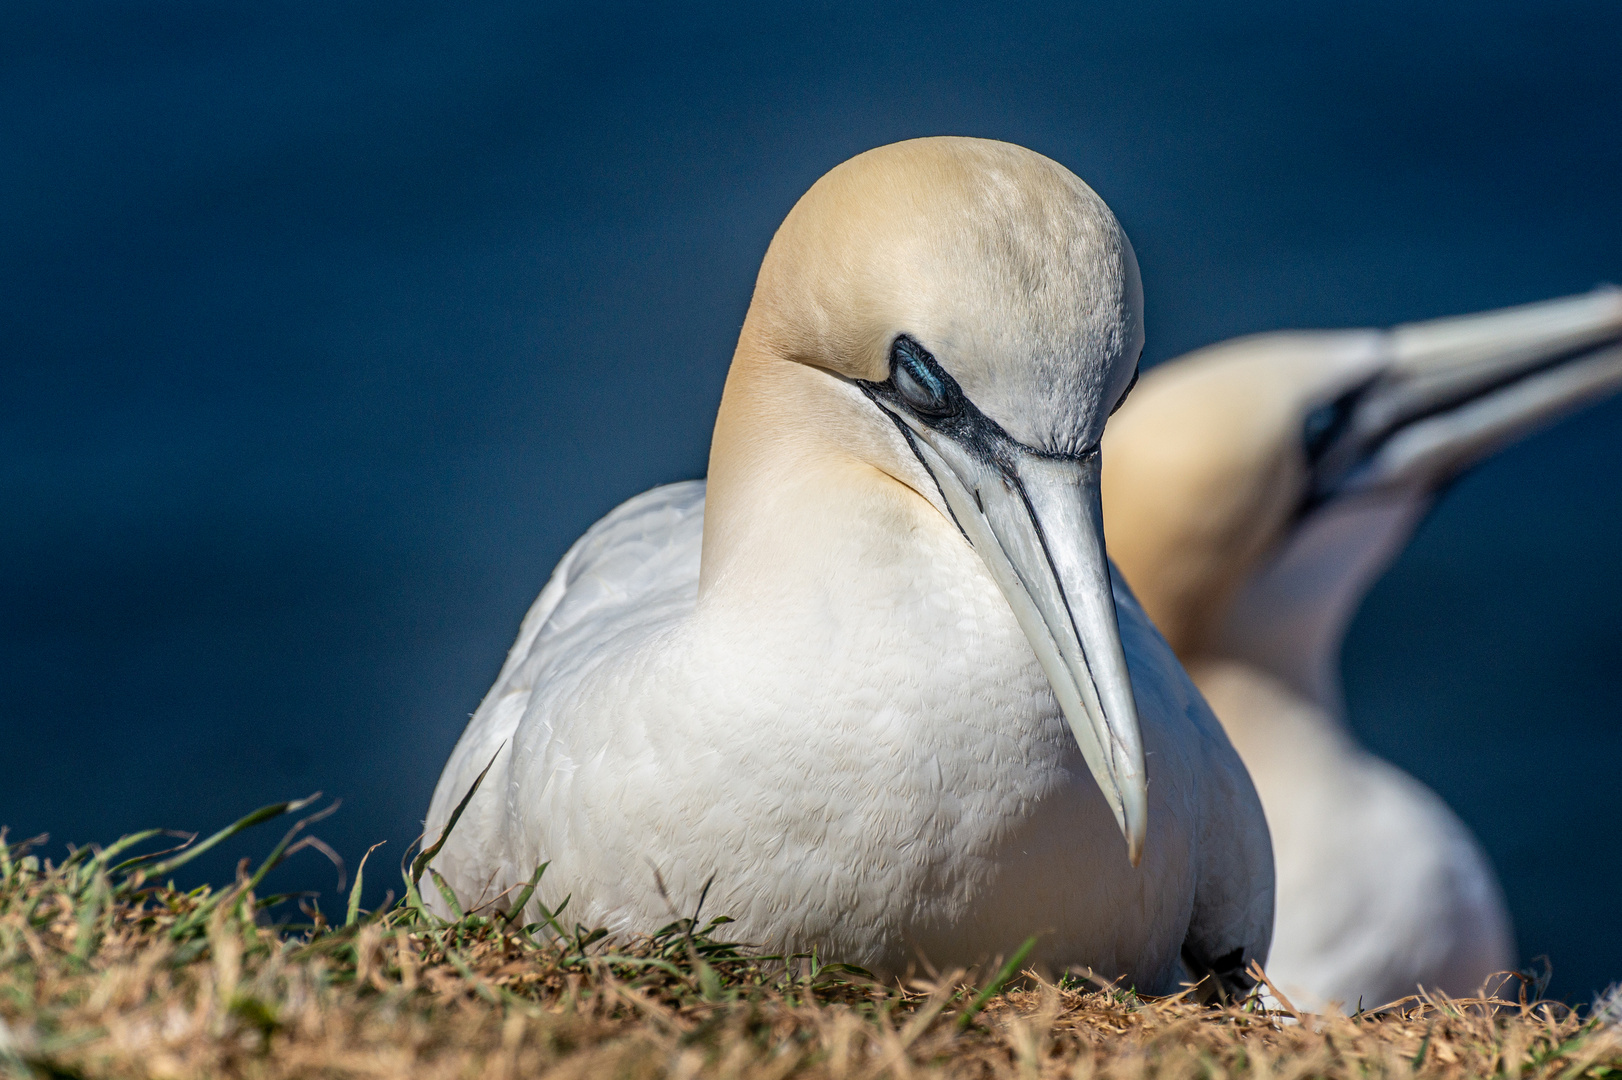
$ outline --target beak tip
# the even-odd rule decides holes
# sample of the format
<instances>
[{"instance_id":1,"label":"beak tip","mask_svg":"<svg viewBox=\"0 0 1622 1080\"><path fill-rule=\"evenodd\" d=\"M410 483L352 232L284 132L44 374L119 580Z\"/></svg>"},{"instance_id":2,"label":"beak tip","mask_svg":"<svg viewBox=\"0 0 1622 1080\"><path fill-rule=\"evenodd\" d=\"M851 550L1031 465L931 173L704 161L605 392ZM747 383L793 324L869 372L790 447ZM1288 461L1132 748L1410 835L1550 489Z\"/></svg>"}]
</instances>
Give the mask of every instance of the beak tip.
<instances>
[{"instance_id":1,"label":"beak tip","mask_svg":"<svg viewBox=\"0 0 1622 1080\"><path fill-rule=\"evenodd\" d=\"M1128 784L1122 794L1126 796L1122 801L1117 820L1126 843L1129 862L1133 868L1140 866L1146 846L1147 820L1147 785L1140 782L1135 784Z\"/></svg>"}]
</instances>

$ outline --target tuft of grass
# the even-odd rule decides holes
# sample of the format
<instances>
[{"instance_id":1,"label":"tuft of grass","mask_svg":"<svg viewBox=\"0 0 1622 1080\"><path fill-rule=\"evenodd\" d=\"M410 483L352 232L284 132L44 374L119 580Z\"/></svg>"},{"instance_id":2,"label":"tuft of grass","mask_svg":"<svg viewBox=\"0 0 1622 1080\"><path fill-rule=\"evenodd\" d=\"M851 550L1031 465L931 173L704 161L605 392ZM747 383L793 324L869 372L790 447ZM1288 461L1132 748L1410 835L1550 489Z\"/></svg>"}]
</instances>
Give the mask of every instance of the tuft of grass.
<instances>
[{"instance_id":1,"label":"tuft of grass","mask_svg":"<svg viewBox=\"0 0 1622 1080\"><path fill-rule=\"evenodd\" d=\"M698 1078L1073 1077L1079 1080L1501 1077L1534 1080L1622 1080L1622 1029L1604 1008L1588 1018L1558 1003L1417 997L1350 1018L1275 1011L1260 1002L1201 1005L1193 991L1157 1001L1076 975L1054 983L1022 967L1030 942L981 985L962 970L891 985L815 956L764 956L722 938L727 919L680 918L646 935L614 938L542 908L538 922L519 924L547 868L542 866L506 912L465 910L421 856L405 865L402 900L370 913L359 908L363 861L340 924L306 903L307 923L274 923L269 912L290 899L255 894L268 871L301 847L325 848L302 833L323 811L297 821L258 868L243 866L230 886L180 890L166 877L197 853L252 826L311 808L314 798L265 807L202 842L148 855L132 854L164 834L153 830L51 861L0 833L0 1075L8 1078L557 1077ZM439 919L421 901L425 877L458 915Z\"/></svg>"}]
</instances>

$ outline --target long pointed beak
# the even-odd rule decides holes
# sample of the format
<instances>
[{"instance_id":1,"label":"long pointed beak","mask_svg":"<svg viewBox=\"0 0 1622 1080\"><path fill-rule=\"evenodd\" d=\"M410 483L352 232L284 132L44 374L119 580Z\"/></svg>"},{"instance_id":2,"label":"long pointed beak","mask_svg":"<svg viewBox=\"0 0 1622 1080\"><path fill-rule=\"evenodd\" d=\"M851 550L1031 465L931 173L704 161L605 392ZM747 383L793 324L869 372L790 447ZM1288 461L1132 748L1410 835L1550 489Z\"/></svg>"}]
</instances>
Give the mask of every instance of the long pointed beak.
<instances>
[{"instance_id":1,"label":"long pointed beak","mask_svg":"<svg viewBox=\"0 0 1622 1080\"><path fill-rule=\"evenodd\" d=\"M1090 770L1114 814L1134 866L1142 859L1147 827L1147 784L1139 721L1119 631L1102 528L1099 453L1076 457L1046 456L1007 440L991 454L919 425L908 425L916 453L933 475L954 518L981 557L1012 608L1045 673Z\"/></svg>"},{"instance_id":2,"label":"long pointed beak","mask_svg":"<svg viewBox=\"0 0 1622 1080\"><path fill-rule=\"evenodd\" d=\"M1317 500L1392 485L1438 485L1513 439L1582 405L1622 389L1622 291L1610 286L1586 294L1504 310L1396 327L1391 333L1392 363L1371 384L1358 390L1348 422L1314 469Z\"/></svg>"}]
</instances>

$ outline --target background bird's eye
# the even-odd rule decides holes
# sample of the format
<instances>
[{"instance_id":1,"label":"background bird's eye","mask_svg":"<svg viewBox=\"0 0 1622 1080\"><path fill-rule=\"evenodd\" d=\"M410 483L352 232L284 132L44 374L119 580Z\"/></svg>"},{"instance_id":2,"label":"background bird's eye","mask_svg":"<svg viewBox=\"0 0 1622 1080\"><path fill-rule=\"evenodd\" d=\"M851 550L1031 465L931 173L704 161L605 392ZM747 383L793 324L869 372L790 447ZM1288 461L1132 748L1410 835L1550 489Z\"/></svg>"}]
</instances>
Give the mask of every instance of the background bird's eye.
<instances>
[{"instance_id":1,"label":"background bird's eye","mask_svg":"<svg viewBox=\"0 0 1622 1080\"><path fill-rule=\"evenodd\" d=\"M1333 400L1320 405L1307 414L1303 421L1302 438L1303 449L1309 462L1315 463L1322 458L1332 445L1346 429L1352 418L1360 400L1368 388L1368 382L1350 388Z\"/></svg>"},{"instance_id":2,"label":"background bird's eye","mask_svg":"<svg viewBox=\"0 0 1622 1080\"><path fill-rule=\"evenodd\" d=\"M948 414L952 408L950 399L942 380L925 360L906 347L907 343L898 340L892 352L892 381L899 395L914 409L922 414L936 416Z\"/></svg>"}]
</instances>

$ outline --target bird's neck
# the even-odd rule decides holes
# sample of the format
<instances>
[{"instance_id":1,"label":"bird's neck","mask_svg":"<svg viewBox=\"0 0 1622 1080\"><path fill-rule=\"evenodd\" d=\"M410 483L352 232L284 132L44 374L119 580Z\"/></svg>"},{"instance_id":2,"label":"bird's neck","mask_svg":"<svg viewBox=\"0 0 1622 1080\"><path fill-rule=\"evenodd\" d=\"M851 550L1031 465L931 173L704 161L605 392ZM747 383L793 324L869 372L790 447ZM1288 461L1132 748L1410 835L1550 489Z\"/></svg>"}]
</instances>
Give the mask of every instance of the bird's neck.
<instances>
[{"instance_id":1,"label":"bird's neck","mask_svg":"<svg viewBox=\"0 0 1622 1080\"><path fill-rule=\"evenodd\" d=\"M908 534L940 515L916 493L869 464L862 450L873 424L863 411L872 408L858 391L825 372L776 357L744 340L730 370L718 415L710 458L699 591L701 605L719 590L759 599L799 590L898 555Z\"/></svg>"},{"instance_id":2,"label":"bird's neck","mask_svg":"<svg viewBox=\"0 0 1622 1080\"><path fill-rule=\"evenodd\" d=\"M1422 493L1398 492L1347 500L1323 508L1299 526L1246 580L1214 623L1197 659L1233 660L1255 666L1314 704L1328 717L1343 718L1345 710L1340 670L1341 651L1347 629L1364 596L1405 545L1430 502Z\"/></svg>"}]
</instances>

